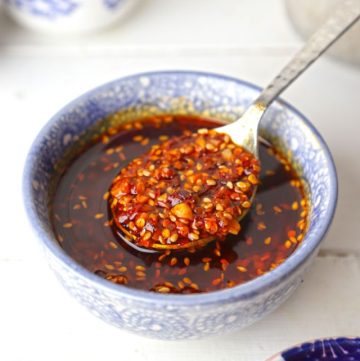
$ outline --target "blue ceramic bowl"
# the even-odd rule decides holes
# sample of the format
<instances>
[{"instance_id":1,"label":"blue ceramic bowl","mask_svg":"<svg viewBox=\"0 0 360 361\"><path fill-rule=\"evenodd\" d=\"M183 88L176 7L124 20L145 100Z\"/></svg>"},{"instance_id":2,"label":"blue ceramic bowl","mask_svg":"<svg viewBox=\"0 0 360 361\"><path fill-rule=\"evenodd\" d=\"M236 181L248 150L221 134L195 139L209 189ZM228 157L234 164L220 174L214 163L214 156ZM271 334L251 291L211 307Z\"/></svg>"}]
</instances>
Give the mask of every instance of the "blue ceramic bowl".
<instances>
[{"instance_id":1,"label":"blue ceramic bowl","mask_svg":"<svg viewBox=\"0 0 360 361\"><path fill-rule=\"evenodd\" d=\"M274 103L268 111L261 124L261 134L284 152L306 181L311 205L309 229L301 245L284 263L272 271L247 283L229 289L197 295L168 295L146 292L111 283L86 270L67 255L55 240L49 217L49 189L56 172L54 168L64 157L64 153L76 143L79 135L107 115L122 110L127 114L187 113L234 121L260 92L258 87L237 79L206 73L173 71L142 74L123 78L101 86L83 95L66 106L55 115L42 130L34 142L27 158L24 176L24 200L29 217L45 250L50 266L63 286L95 315L112 324L135 333L161 339L183 339L196 338L242 328L265 316L285 301L301 282L305 270L314 258L332 220L335 209L337 196L337 179L334 164L328 149L320 135L306 118L291 106L281 101Z\"/></svg>"},{"instance_id":2,"label":"blue ceramic bowl","mask_svg":"<svg viewBox=\"0 0 360 361\"><path fill-rule=\"evenodd\" d=\"M360 338L329 338L331 339L316 340L298 345L286 350L279 354L274 356L266 361L360 361Z\"/></svg>"}]
</instances>

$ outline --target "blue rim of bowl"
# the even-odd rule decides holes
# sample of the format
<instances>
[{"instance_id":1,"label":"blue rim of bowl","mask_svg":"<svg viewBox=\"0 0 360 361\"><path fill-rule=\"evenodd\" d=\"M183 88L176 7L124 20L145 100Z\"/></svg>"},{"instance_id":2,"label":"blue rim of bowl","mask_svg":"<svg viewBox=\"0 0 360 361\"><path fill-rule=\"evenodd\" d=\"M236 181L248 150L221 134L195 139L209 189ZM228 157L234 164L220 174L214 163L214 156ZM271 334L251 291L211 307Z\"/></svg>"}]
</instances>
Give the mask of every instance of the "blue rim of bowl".
<instances>
[{"instance_id":1,"label":"blue rim of bowl","mask_svg":"<svg viewBox=\"0 0 360 361\"><path fill-rule=\"evenodd\" d=\"M336 169L333 158L327 145L321 135L308 119L295 108L279 98L277 101L303 120L306 126L312 131L320 145L329 167L331 186L329 203L322 226L313 234L306 239L307 247L302 248L300 255L297 249L285 262L269 272L252 280L234 287L205 293L188 295L162 294L132 288L112 283L94 274L73 260L58 244L56 240L49 237L43 228L30 202L32 191L32 186L30 177L32 168L31 157L43 137L62 115L67 113L69 108L75 107L78 103L124 80L162 75L188 75L209 77L221 80L234 82L260 92L262 88L251 83L232 77L209 72L178 70L169 70L165 71L159 71L139 73L124 77L105 83L81 95L63 107L44 125L31 145L25 163L23 175L23 199L29 220L36 234L56 258L73 271L90 281L110 292L146 303L169 304L180 306L207 305L223 301L249 299L260 292L265 291L281 283L286 278L297 271L318 247L328 231L335 213L338 194L338 185Z\"/></svg>"}]
</instances>

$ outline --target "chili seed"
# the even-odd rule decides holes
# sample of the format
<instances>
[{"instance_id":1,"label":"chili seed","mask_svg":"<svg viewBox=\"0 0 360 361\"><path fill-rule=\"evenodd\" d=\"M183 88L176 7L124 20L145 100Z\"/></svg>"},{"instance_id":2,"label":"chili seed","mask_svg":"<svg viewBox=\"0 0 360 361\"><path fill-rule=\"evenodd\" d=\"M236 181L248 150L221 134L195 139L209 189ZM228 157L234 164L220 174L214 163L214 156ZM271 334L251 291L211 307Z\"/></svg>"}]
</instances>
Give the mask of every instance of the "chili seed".
<instances>
[{"instance_id":1,"label":"chili seed","mask_svg":"<svg viewBox=\"0 0 360 361\"><path fill-rule=\"evenodd\" d=\"M282 212L282 209L279 207L278 206L274 206L273 209L275 212L276 213L278 214Z\"/></svg>"},{"instance_id":2,"label":"chili seed","mask_svg":"<svg viewBox=\"0 0 360 361\"><path fill-rule=\"evenodd\" d=\"M111 241L112 242L109 242L110 247L114 249L117 249L118 247L118 245L116 243Z\"/></svg>"},{"instance_id":3,"label":"chili seed","mask_svg":"<svg viewBox=\"0 0 360 361\"><path fill-rule=\"evenodd\" d=\"M254 174L250 174L248 177L248 180L251 184L256 185L259 183L257 178Z\"/></svg>"},{"instance_id":4,"label":"chili seed","mask_svg":"<svg viewBox=\"0 0 360 361\"><path fill-rule=\"evenodd\" d=\"M135 221L136 226L140 228L143 228L144 227L146 222L144 218L141 217L139 218Z\"/></svg>"},{"instance_id":5,"label":"chili seed","mask_svg":"<svg viewBox=\"0 0 360 361\"><path fill-rule=\"evenodd\" d=\"M233 189L233 183L229 181L226 183L226 185L229 189Z\"/></svg>"},{"instance_id":6,"label":"chili seed","mask_svg":"<svg viewBox=\"0 0 360 361\"><path fill-rule=\"evenodd\" d=\"M170 288L165 286L160 286L162 287L159 287L155 290L161 293L168 293L170 292Z\"/></svg>"},{"instance_id":7,"label":"chili seed","mask_svg":"<svg viewBox=\"0 0 360 361\"><path fill-rule=\"evenodd\" d=\"M207 179L206 182L207 185L212 186L216 185L217 183L215 180L211 179Z\"/></svg>"},{"instance_id":8,"label":"chili seed","mask_svg":"<svg viewBox=\"0 0 360 361\"><path fill-rule=\"evenodd\" d=\"M247 272L247 268L242 266L237 266L237 268L240 272L244 273Z\"/></svg>"},{"instance_id":9,"label":"chili seed","mask_svg":"<svg viewBox=\"0 0 360 361\"><path fill-rule=\"evenodd\" d=\"M193 233L189 233L188 236L188 238L193 241L196 240L200 239L199 238L199 235L195 233L191 232Z\"/></svg>"},{"instance_id":10,"label":"chili seed","mask_svg":"<svg viewBox=\"0 0 360 361\"><path fill-rule=\"evenodd\" d=\"M170 266L172 266L176 265L178 261L176 257L172 257L170 261Z\"/></svg>"},{"instance_id":11,"label":"chili seed","mask_svg":"<svg viewBox=\"0 0 360 361\"><path fill-rule=\"evenodd\" d=\"M291 207L293 211L294 210L298 210L299 206L298 202L293 202Z\"/></svg>"},{"instance_id":12,"label":"chili seed","mask_svg":"<svg viewBox=\"0 0 360 361\"><path fill-rule=\"evenodd\" d=\"M287 240L284 245L285 245L286 248L290 248L291 246L291 241L289 240Z\"/></svg>"},{"instance_id":13,"label":"chili seed","mask_svg":"<svg viewBox=\"0 0 360 361\"><path fill-rule=\"evenodd\" d=\"M268 237L264 240L264 244L269 245L271 243L272 239L271 237Z\"/></svg>"},{"instance_id":14,"label":"chili seed","mask_svg":"<svg viewBox=\"0 0 360 361\"><path fill-rule=\"evenodd\" d=\"M212 281L212 285L216 286L220 284L222 281L222 279L221 278L217 278Z\"/></svg>"},{"instance_id":15,"label":"chili seed","mask_svg":"<svg viewBox=\"0 0 360 361\"><path fill-rule=\"evenodd\" d=\"M138 142L142 141L143 140L143 136L139 135L137 135L133 137L133 141Z\"/></svg>"}]
</instances>

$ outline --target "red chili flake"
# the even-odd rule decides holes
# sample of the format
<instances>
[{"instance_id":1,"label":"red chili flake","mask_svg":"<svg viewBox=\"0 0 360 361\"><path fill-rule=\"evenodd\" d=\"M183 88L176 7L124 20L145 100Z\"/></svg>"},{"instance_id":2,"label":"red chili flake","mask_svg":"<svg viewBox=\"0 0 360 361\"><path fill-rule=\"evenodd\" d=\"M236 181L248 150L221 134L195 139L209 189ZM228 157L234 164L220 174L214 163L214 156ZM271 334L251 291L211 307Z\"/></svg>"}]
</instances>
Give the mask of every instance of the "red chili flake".
<instances>
[{"instance_id":1,"label":"red chili flake","mask_svg":"<svg viewBox=\"0 0 360 361\"><path fill-rule=\"evenodd\" d=\"M222 279L221 278L217 278L212 281L212 285L216 286L220 284L222 281Z\"/></svg>"},{"instance_id":2,"label":"red chili flake","mask_svg":"<svg viewBox=\"0 0 360 361\"><path fill-rule=\"evenodd\" d=\"M223 271L227 270L226 269L229 265L229 261L225 259L221 259L220 262L222 266Z\"/></svg>"},{"instance_id":3,"label":"red chili flake","mask_svg":"<svg viewBox=\"0 0 360 361\"><path fill-rule=\"evenodd\" d=\"M251 246L253 243L253 238L252 237L248 237L246 240L246 244L249 246Z\"/></svg>"},{"instance_id":4,"label":"red chili flake","mask_svg":"<svg viewBox=\"0 0 360 361\"><path fill-rule=\"evenodd\" d=\"M212 259L209 257L204 257L203 259L202 257L202 262L206 263L211 262Z\"/></svg>"}]
</instances>

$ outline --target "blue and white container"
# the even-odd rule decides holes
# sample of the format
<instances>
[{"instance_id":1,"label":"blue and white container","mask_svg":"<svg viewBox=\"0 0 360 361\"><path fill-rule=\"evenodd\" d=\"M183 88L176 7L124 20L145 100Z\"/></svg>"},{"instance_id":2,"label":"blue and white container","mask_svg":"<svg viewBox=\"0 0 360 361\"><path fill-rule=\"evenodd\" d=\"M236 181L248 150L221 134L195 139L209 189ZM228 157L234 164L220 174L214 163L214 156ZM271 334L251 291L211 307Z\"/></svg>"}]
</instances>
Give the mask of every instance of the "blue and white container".
<instances>
[{"instance_id":1,"label":"blue and white container","mask_svg":"<svg viewBox=\"0 0 360 361\"><path fill-rule=\"evenodd\" d=\"M101 30L114 24L127 14L131 8L138 0L5 0L5 7L9 14L20 24L32 29L48 32L75 34L93 32Z\"/></svg>"},{"instance_id":2,"label":"blue and white container","mask_svg":"<svg viewBox=\"0 0 360 361\"><path fill-rule=\"evenodd\" d=\"M192 295L162 294L135 289L112 283L87 270L66 254L57 241L51 223L49 211L49 190L56 173L56 165L63 161L68 150L75 145L81 135L107 116L119 111L126 111L145 116L160 114L178 114L197 115L227 121L236 120L259 94L260 89L241 80L215 74L185 71L167 71L132 75L98 87L71 102L56 114L41 131L32 146L26 161L23 187L26 209L30 220L37 234L51 268L67 291L94 314L107 322L124 330L149 337L168 340L192 339L221 334L246 327L273 311L290 296L301 283L305 272L314 259L331 223L335 211L337 195L337 179L335 167L330 152L318 132L304 116L288 104L279 99L273 103L261 121L260 134L290 158L288 159L306 183L311 207L308 230L302 242L293 254L272 271L241 285L217 291Z\"/></svg>"}]
</instances>

